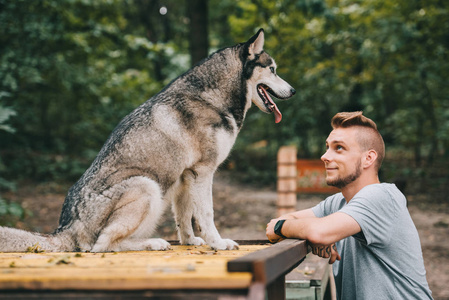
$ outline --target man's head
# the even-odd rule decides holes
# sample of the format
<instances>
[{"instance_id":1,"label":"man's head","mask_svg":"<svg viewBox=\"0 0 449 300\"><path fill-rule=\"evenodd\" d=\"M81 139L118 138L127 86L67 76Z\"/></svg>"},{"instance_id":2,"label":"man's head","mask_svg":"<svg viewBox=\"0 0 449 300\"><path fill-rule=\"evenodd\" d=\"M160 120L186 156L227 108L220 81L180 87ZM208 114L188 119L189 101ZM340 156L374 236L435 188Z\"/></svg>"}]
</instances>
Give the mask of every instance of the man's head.
<instances>
[{"instance_id":1,"label":"man's head","mask_svg":"<svg viewBox=\"0 0 449 300\"><path fill-rule=\"evenodd\" d=\"M358 179L364 169L368 170L377 176L385 154L385 148L384 143L375 123L370 119L362 115L362 112L343 112L335 115L331 122L333 129L326 141L327 151L322 157L323 162L325 162L327 174L327 184L341 188Z\"/></svg>"}]
</instances>

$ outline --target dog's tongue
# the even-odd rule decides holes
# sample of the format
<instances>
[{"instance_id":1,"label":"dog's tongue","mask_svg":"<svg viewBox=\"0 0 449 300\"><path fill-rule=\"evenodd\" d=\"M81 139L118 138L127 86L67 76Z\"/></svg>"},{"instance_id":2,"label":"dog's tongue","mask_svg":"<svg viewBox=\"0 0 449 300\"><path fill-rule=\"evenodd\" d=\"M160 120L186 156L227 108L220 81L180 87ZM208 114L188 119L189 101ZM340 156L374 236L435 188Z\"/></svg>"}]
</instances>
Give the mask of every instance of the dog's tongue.
<instances>
[{"instance_id":1,"label":"dog's tongue","mask_svg":"<svg viewBox=\"0 0 449 300\"><path fill-rule=\"evenodd\" d=\"M277 106L275 105L274 109L275 119L275 123L277 123L281 122L282 116L282 115Z\"/></svg>"},{"instance_id":2,"label":"dog's tongue","mask_svg":"<svg viewBox=\"0 0 449 300\"><path fill-rule=\"evenodd\" d=\"M281 122L282 116L282 115L277 106L271 98L267 91L266 92L265 88L261 88L265 96L268 100L272 106L272 109L275 115L275 123L277 123Z\"/></svg>"}]
</instances>

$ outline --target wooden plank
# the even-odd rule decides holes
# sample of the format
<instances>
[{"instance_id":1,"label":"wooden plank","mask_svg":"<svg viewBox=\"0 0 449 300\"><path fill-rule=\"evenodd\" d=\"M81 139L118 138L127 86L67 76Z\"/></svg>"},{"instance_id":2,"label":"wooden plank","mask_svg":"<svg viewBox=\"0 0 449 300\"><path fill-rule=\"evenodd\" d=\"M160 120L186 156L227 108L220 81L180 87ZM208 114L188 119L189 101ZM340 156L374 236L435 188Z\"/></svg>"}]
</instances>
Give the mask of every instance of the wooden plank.
<instances>
[{"instance_id":1,"label":"wooden plank","mask_svg":"<svg viewBox=\"0 0 449 300\"><path fill-rule=\"evenodd\" d=\"M263 246L270 246L273 244L271 243L270 243L268 239L255 239L251 240L233 240L240 245L245 245L258 246L256 245ZM168 240L169 244L173 246L173 245L178 246L180 245L180 242L177 240Z\"/></svg>"},{"instance_id":2,"label":"wooden plank","mask_svg":"<svg viewBox=\"0 0 449 300\"><path fill-rule=\"evenodd\" d=\"M58 300L62 299L67 300L93 299L97 300L101 299L108 300L127 300L131 299L136 300L145 299L162 300L160 299L171 300L245 300L249 299L247 290L198 290L148 290L126 291L41 291L0 291L0 299L5 300ZM259 297L254 300L265 300L265 297Z\"/></svg>"},{"instance_id":3,"label":"wooden plank","mask_svg":"<svg viewBox=\"0 0 449 300\"><path fill-rule=\"evenodd\" d=\"M227 268L227 262L253 252L267 248L267 245L241 245L240 250L222 251L213 251L207 246L179 246L173 245L172 250L164 251L150 251L107 253L40 253L36 254L16 253L0 253L0 289L5 290L25 289L30 290L108 290L197 289L248 289L252 281L253 275L249 272L228 273Z\"/></svg>"},{"instance_id":4,"label":"wooden plank","mask_svg":"<svg viewBox=\"0 0 449 300\"><path fill-rule=\"evenodd\" d=\"M311 253L309 253L306 257L304 261L297 267L293 269L290 273L286 275L286 282L295 282L297 281L302 282L308 281L310 286L319 286L324 285L329 277L330 270L330 266L328 263L328 259L322 258Z\"/></svg>"},{"instance_id":5,"label":"wooden plank","mask_svg":"<svg viewBox=\"0 0 449 300\"><path fill-rule=\"evenodd\" d=\"M295 146L282 146L279 150L278 152L277 161L280 164L295 164L295 163L297 156L297 151Z\"/></svg>"},{"instance_id":6,"label":"wooden plank","mask_svg":"<svg viewBox=\"0 0 449 300\"><path fill-rule=\"evenodd\" d=\"M328 260L309 253L304 261L297 267L293 269L290 273L286 275L286 283L287 293L290 295L309 295L313 293L313 299L330 299L329 292L330 294L330 287L329 283L331 270Z\"/></svg>"},{"instance_id":7,"label":"wooden plank","mask_svg":"<svg viewBox=\"0 0 449 300\"><path fill-rule=\"evenodd\" d=\"M295 208L296 206L297 199L296 197L296 193L283 193L279 192L277 196L277 205L279 208L283 207L290 208Z\"/></svg>"},{"instance_id":8,"label":"wooden plank","mask_svg":"<svg viewBox=\"0 0 449 300\"><path fill-rule=\"evenodd\" d=\"M277 166L277 174L278 178L296 178L297 174L296 166L296 162L292 163L286 164L279 163Z\"/></svg>"},{"instance_id":9,"label":"wooden plank","mask_svg":"<svg viewBox=\"0 0 449 300\"><path fill-rule=\"evenodd\" d=\"M228 262L227 265L228 272L252 272L254 275L254 281L258 282L262 282L267 285L271 283L288 272L300 263L305 257L308 251L306 241L302 240L287 239L272 246L247 255Z\"/></svg>"},{"instance_id":10,"label":"wooden plank","mask_svg":"<svg viewBox=\"0 0 449 300\"><path fill-rule=\"evenodd\" d=\"M274 245L268 244L266 239L257 241L238 241L241 249L229 251L213 251L207 246L181 246L172 241L172 251L150 251L107 253L0 253L0 291L9 297L30 299L35 296L40 299L46 299L74 297L74 298L95 296L100 299L106 299L113 294L115 298L125 299L132 297L183 299L186 295L195 295L195 299L266 299L285 299L285 274L302 260L308 250L305 241L295 240L286 240ZM233 269L233 265L244 267L241 271ZM250 262L250 268L245 267Z\"/></svg>"},{"instance_id":11,"label":"wooden plank","mask_svg":"<svg viewBox=\"0 0 449 300\"><path fill-rule=\"evenodd\" d=\"M280 192L289 193L287 192L295 193L297 188L296 185L296 178L290 178L286 179L280 178L277 182L277 191Z\"/></svg>"},{"instance_id":12,"label":"wooden plank","mask_svg":"<svg viewBox=\"0 0 449 300\"><path fill-rule=\"evenodd\" d=\"M271 300L271 299L275 300L286 299L285 277L285 275L282 275L272 281L267 287L267 298Z\"/></svg>"}]
</instances>

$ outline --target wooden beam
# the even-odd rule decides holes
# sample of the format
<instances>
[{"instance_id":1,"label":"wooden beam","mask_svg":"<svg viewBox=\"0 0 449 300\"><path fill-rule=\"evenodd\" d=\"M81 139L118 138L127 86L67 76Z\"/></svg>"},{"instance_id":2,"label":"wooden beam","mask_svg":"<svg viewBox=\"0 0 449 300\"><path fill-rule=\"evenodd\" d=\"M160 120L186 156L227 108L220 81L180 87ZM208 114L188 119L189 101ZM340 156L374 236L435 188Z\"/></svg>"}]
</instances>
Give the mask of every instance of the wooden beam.
<instances>
[{"instance_id":1,"label":"wooden beam","mask_svg":"<svg viewBox=\"0 0 449 300\"><path fill-rule=\"evenodd\" d=\"M257 282L261 282L268 286L281 276L283 276L295 267L304 259L307 254L307 244L305 240L301 240L287 239L272 246L249 254L231 261L228 261L227 268L229 272L252 272L254 275L253 281Z\"/></svg>"}]
</instances>

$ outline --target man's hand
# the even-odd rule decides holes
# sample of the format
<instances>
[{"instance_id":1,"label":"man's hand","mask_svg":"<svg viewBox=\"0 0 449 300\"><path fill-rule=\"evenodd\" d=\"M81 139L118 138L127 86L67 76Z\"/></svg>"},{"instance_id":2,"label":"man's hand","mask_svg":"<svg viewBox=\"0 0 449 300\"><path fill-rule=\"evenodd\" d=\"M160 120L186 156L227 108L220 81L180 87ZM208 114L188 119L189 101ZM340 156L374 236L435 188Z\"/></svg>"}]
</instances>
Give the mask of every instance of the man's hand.
<instances>
[{"instance_id":1,"label":"man's hand","mask_svg":"<svg viewBox=\"0 0 449 300\"><path fill-rule=\"evenodd\" d=\"M310 244L310 245L312 249L312 253L323 258L330 258L329 260L329 264L333 264L336 260L341 260L341 257L337 251L336 245L335 244L327 245L328 246Z\"/></svg>"},{"instance_id":2,"label":"man's hand","mask_svg":"<svg viewBox=\"0 0 449 300\"><path fill-rule=\"evenodd\" d=\"M284 239L283 238L274 233L274 228L276 224L280 219L272 219L267 225L266 229L266 233L267 237L270 242L275 243L280 241Z\"/></svg>"}]
</instances>

